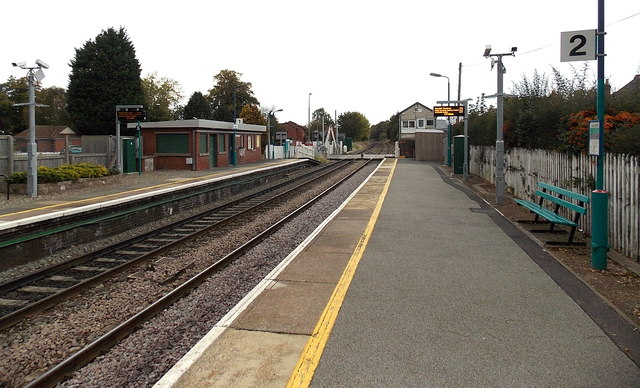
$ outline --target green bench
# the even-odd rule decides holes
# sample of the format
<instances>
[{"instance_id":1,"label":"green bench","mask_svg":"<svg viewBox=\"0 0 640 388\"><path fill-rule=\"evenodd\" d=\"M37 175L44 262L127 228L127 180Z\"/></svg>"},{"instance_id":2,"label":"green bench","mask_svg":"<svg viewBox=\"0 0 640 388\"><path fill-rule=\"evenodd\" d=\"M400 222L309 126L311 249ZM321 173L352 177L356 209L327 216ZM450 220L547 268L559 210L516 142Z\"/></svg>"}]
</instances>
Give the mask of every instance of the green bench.
<instances>
[{"instance_id":1,"label":"green bench","mask_svg":"<svg viewBox=\"0 0 640 388\"><path fill-rule=\"evenodd\" d=\"M531 222L535 223L539 222L539 217L543 218L550 223L550 229L541 231L535 229L531 232L556 232L554 229L555 225L565 225L570 227L569 239L566 244L572 244L578 224L581 215L585 215L587 211L586 205L589 203L590 197L580 194L542 182L538 182L537 185L541 190L536 190L535 194L540 198L538 203L520 199L516 199L515 202L536 214L534 221L520 221L523 222ZM573 212L573 219L566 218L559 214L560 208L566 208ZM552 204L553 210L543 206L545 200ZM547 244L564 244L551 241Z\"/></svg>"}]
</instances>

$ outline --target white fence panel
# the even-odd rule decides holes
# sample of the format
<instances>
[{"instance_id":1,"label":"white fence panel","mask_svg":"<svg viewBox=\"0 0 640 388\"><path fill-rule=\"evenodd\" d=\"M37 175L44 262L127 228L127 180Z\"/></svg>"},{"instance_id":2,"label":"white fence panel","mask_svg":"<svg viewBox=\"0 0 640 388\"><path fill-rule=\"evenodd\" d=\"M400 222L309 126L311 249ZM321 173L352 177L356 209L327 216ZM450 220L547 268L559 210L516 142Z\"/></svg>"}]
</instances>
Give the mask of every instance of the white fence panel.
<instances>
[{"instance_id":1,"label":"white fence panel","mask_svg":"<svg viewBox=\"0 0 640 388\"><path fill-rule=\"evenodd\" d=\"M516 197L534 200L537 182L545 182L575 191L588 196L595 187L596 166L597 158L589 155L573 155L551 151L520 149L516 148L505 151L505 184ZM604 172L605 176L604 189L610 193L609 208L609 243L612 248L636 260L640 260L640 163L638 157L618 154L607 154L605 158ZM486 180L495 184L495 147L473 147L470 151L470 172ZM588 236L591 231L591 216L581 217L580 226Z\"/></svg>"}]
</instances>

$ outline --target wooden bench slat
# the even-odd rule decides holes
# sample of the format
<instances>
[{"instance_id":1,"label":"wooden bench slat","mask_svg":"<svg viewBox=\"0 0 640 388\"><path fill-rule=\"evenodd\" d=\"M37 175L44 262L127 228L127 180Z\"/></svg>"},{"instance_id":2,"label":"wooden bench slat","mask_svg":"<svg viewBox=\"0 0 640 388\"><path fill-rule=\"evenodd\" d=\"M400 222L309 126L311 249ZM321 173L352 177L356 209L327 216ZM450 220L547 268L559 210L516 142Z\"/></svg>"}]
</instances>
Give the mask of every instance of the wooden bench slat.
<instances>
[{"instance_id":1,"label":"wooden bench slat","mask_svg":"<svg viewBox=\"0 0 640 388\"><path fill-rule=\"evenodd\" d=\"M538 186L547 190L552 191L577 200L585 203L585 204L590 202L590 197L565 189L555 186L542 182L537 182Z\"/></svg>"},{"instance_id":2,"label":"wooden bench slat","mask_svg":"<svg viewBox=\"0 0 640 388\"><path fill-rule=\"evenodd\" d=\"M569 235L568 244L572 244L577 229L580 216L587 213L587 209L585 205L589 203L589 197L561 188L542 182L538 182L537 186L543 190L536 190L535 194L540 198L538 203L519 199L515 199L516 203L526 208L536 214L535 222L540 217L546 219L551 225L549 232L553 231L554 225L563 225L570 226L571 230ZM560 207L565 208L574 212L572 221L566 218L557 213ZM545 200L549 201L555 205L555 209L551 210L541 205ZM578 205L570 200L572 200L579 201Z\"/></svg>"},{"instance_id":3,"label":"wooden bench slat","mask_svg":"<svg viewBox=\"0 0 640 388\"><path fill-rule=\"evenodd\" d=\"M534 192L539 196L565 207L577 212L583 215L587 213L586 208L568 201L564 200L546 192L538 191Z\"/></svg>"},{"instance_id":4,"label":"wooden bench slat","mask_svg":"<svg viewBox=\"0 0 640 388\"><path fill-rule=\"evenodd\" d=\"M538 214L549 221L553 223L565 225L570 226L578 226L578 224L550 210L540 206L537 204L529 201L517 199L516 198L515 202Z\"/></svg>"}]
</instances>

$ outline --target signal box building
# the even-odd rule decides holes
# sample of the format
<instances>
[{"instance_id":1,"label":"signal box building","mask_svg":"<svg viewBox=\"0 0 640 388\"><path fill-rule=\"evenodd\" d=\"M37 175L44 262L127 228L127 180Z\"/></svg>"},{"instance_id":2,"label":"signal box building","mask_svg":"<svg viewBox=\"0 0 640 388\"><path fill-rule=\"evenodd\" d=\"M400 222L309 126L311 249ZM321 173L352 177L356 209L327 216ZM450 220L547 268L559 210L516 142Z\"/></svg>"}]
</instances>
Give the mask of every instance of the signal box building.
<instances>
[{"instance_id":1,"label":"signal box building","mask_svg":"<svg viewBox=\"0 0 640 388\"><path fill-rule=\"evenodd\" d=\"M416 102L400 112L399 124L400 128L399 145L401 157L433 161L442 160L442 147L441 143L443 138L444 132L436 129L436 121L432 109L418 102Z\"/></svg>"},{"instance_id":2,"label":"signal box building","mask_svg":"<svg viewBox=\"0 0 640 388\"><path fill-rule=\"evenodd\" d=\"M239 118L236 130L232 122L227 122L199 119L155 122L141 122L141 133L143 148L144 170L157 169L171 169L202 170L233 165L233 140L235 136L236 154L236 165L262 161L261 143L260 138L266 131L266 126L245 124ZM136 123L128 123L128 129L136 129Z\"/></svg>"}]
</instances>

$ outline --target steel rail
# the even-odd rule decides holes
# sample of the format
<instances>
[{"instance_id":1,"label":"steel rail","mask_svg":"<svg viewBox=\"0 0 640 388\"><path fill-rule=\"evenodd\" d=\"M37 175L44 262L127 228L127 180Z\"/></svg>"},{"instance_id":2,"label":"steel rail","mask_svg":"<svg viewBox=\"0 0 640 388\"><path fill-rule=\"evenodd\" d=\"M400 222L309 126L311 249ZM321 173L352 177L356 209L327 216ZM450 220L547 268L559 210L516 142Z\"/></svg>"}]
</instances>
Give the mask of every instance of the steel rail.
<instances>
[{"instance_id":1,"label":"steel rail","mask_svg":"<svg viewBox=\"0 0 640 388\"><path fill-rule=\"evenodd\" d=\"M307 185L310 180L321 179L349 163L336 163L326 166L321 170L313 170L304 175L302 180L298 177L242 198L220 207L190 217L159 229L128 240L52 267L43 271L1 285L0 290L11 291L65 270L69 270L76 266L136 244L149 238L167 233L174 229L180 228L189 223L265 195L268 197L250 206L240 209L216 222L206 226L201 226L199 230L187 234L148 252L141 253L139 257L131 257L124 263L111 268L51 295L38 300L8 314L0 317L0 331L10 327L21 321L26 317L52 307L64 300L104 281L107 277L116 275L159 254L183 244L215 228L223 227L239 217L258 208L262 207ZM269 196L269 193L279 190L291 184L296 183L276 196Z\"/></svg>"},{"instance_id":2,"label":"steel rail","mask_svg":"<svg viewBox=\"0 0 640 388\"><path fill-rule=\"evenodd\" d=\"M53 387L65 378L103 353L130 334L137 328L181 298L204 281L214 273L220 270L234 260L238 258L281 228L285 224L307 209L370 163L373 159L369 159L359 168L337 182L262 232L184 283L158 300L74 354L27 384L24 388L47 387Z\"/></svg>"}]
</instances>

